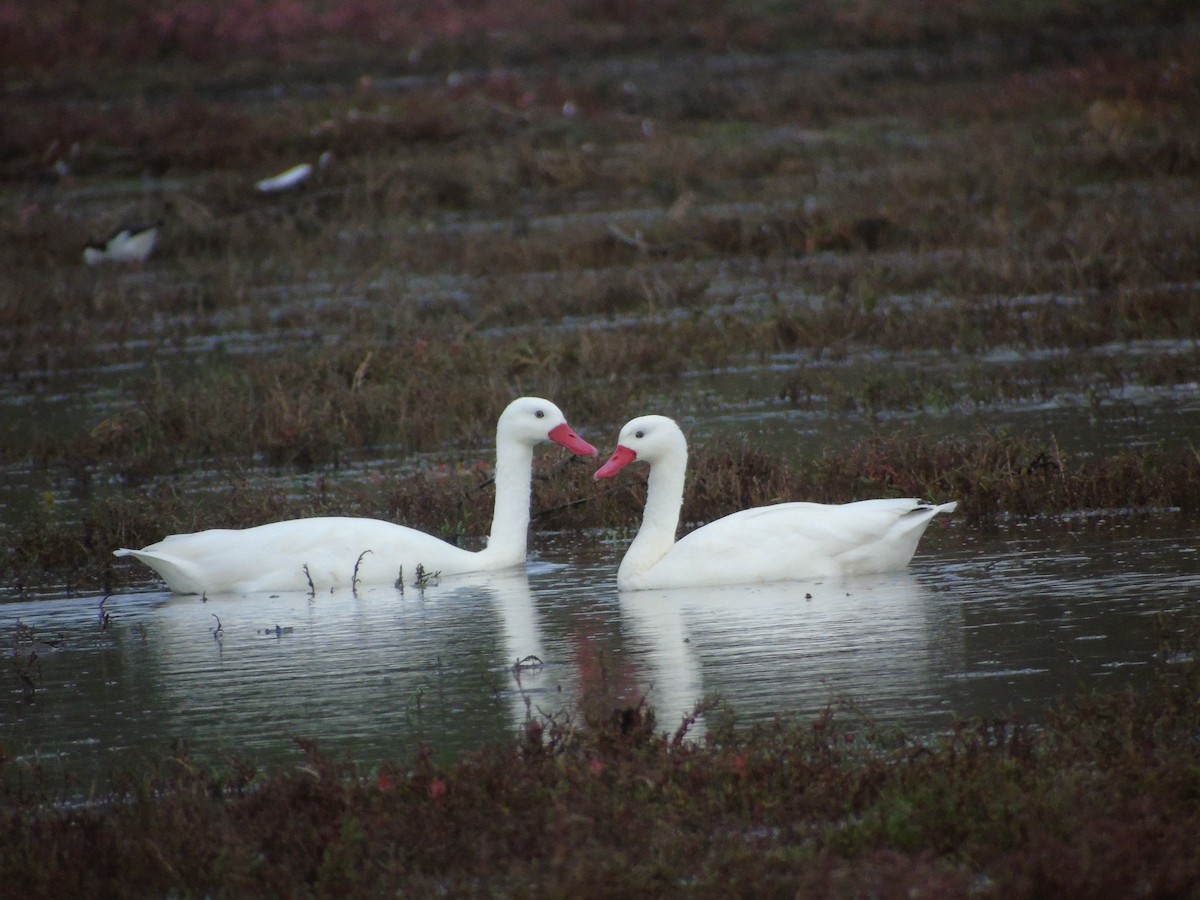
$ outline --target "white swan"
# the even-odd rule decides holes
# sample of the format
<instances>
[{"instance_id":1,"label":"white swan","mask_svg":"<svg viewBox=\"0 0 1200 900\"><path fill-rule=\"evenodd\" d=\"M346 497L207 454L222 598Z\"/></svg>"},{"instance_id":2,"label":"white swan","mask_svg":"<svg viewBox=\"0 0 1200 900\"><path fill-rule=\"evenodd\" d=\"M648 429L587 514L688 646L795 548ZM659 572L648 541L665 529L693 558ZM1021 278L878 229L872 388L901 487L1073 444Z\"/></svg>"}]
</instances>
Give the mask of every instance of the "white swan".
<instances>
[{"instance_id":1,"label":"white swan","mask_svg":"<svg viewBox=\"0 0 1200 900\"><path fill-rule=\"evenodd\" d=\"M595 479L612 477L627 464L639 459L651 464L642 525L619 566L616 582L620 591L722 585L889 572L907 566L929 521L937 514L954 510L956 501L934 506L915 499L877 499L837 505L797 502L741 510L697 529L675 542L682 502L687 458L686 439L677 424L667 417L651 415L633 419L622 428L615 453L595 474Z\"/></svg>"},{"instance_id":2,"label":"white swan","mask_svg":"<svg viewBox=\"0 0 1200 900\"><path fill-rule=\"evenodd\" d=\"M498 419L496 442L495 503L491 532L485 549L469 552L418 530L385 521L350 517L317 517L282 521L245 529L214 529L195 533L172 535L141 550L118 549L115 556L133 556L152 567L176 593L248 593L260 591L327 590L341 586L394 583L402 573L405 580L414 579L418 565L428 573L453 574L497 570L519 565L525 560L530 511L533 447L541 441L551 440L579 455L597 455L596 449L572 431L558 407L544 399L529 397L514 400Z\"/></svg>"}]
</instances>

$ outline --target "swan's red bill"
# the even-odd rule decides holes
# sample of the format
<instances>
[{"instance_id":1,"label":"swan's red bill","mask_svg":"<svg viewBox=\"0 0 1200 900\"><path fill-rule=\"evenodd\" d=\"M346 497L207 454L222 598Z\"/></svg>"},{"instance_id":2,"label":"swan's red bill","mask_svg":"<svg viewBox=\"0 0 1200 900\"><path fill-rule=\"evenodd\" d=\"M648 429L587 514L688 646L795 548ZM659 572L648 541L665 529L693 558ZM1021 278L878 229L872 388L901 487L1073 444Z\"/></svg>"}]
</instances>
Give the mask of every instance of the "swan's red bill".
<instances>
[{"instance_id":1,"label":"swan's red bill","mask_svg":"<svg viewBox=\"0 0 1200 900\"><path fill-rule=\"evenodd\" d=\"M587 456L598 456L598 450L592 445L579 436L564 422L549 431L548 438L578 455Z\"/></svg>"},{"instance_id":2,"label":"swan's red bill","mask_svg":"<svg viewBox=\"0 0 1200 900\"><path fill-rule=\"evenodd\" d=\"M608 478L612 477L624 467L637 459L636 452L623 445L619 445L606 463L594 473L594 479Z\"/></svg>"}]
</instances>

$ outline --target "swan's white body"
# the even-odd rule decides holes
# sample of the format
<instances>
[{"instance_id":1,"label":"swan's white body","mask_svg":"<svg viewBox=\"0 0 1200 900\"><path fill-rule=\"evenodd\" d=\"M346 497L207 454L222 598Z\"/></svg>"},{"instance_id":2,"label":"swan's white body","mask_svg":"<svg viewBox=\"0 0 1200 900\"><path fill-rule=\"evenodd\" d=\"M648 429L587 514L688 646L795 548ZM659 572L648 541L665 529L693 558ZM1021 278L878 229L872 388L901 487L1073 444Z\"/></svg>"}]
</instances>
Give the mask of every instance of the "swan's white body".
<instances>
[{"instance_id":1,"label":"swan's white body","mask_svg":"<svg viewBox=\"0 0 1200 900\"><path fill-rule=\"evenodd\" d=\"M621 431L616 452L594 477L609 477L637 458L651 464L642 525L619 566L617 580L619 590L636 590L725 585L881 573L902 569L908 564L929 521L937 514L954 510L956 502L934 506L915 499L876 499L837 505L795 502L742 510L701 527L675 541L683 495L687 457L686 440L675 422L663 416L646 416L632 420Z\"/></svg>"},{"instance_id":2,"label":"swan's white body","mask_svg":"<svg viewBox=\"0 0 1200 900\"><path fill-rule=\"evenodd\" d=\"M446 576L503 569L524 563L530 514L533 449L538 442L551 439L579 455L595 455L597 450L570 430L561 411L549 401L527 397L513 401L499 418L496 441L495 502L492 529L484 550L467 551L420 531L385 521L347 517L314 517L277 522L246 529L218 529L174 535L140 550L118 549L116 556L134 556L151 567L178 593L248 593L260 591L328 590L360 584L393 584L401 575L410 584L418 569Z\"/></svg>"}]
</instances>

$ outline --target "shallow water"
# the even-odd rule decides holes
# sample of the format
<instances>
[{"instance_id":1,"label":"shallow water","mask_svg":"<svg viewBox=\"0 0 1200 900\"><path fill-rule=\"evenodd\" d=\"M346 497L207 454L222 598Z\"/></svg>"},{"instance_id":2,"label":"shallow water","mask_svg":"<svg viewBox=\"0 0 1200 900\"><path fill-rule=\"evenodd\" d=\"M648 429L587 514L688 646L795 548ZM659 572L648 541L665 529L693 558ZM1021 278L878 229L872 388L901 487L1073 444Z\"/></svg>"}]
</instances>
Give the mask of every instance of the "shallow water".
<instances>
[{"instance_id":1,"label":"shallow water","mask_svg":"<svg viewBox=\"0 0 1200 900\"><path fill-rule=\"evenodd\" d=\"M1037 536L999 541L932 531L909 572L872 578L694 591L618 593L612 579L625 539L580 548L544 535L526 573L445 580L424 590L360 589L358 593L196 597L154 592L96 597L3 604L0 614L12 665L0 701L3 742L8 752L91 782L148 754L169 753L180 740L200 759L218 761L234 753L267 766L300 759L293 736L317 739L325 752L348 752L363 765L404 757L425 741L445 755L514 734L529 711L555 714L572 708L584 693L603 693L616 708L645 698L656 708L660 729L674 729L699 698L714 694L730 702L742 722L782 715L815 716L829 703L846 699L872 721L924 735L949 727L958 716L1037 715L1048 703L1077 691L1141 683L1161 664L1156 627L1162 614L1177 628L1200 617L1200 554L1191 535L1125 533L1117 526L1047 541Z\"/></svg>"}]
</instances>

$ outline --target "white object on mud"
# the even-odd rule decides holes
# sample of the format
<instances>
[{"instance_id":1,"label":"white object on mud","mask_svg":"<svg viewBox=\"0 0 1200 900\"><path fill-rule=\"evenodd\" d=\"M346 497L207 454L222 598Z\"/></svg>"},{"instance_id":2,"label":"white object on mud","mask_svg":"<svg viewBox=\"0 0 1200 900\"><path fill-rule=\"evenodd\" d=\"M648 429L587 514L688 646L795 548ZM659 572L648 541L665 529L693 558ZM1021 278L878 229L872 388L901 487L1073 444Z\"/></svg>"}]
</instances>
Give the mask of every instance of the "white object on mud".
<instances>
[{"instance_id":1,"label":"white object on mud","mask_svg":"<svg viewBox=\"0 0 1200 900\"><path fill-rule=\"evenodd\" d=\"M84 261L89 265L96 265L107 262L128 263L143 263L149 257L157 242L160 227L156 224L151 226L123 227L102 243L88 245L83 252Z\"/></svg>"}]
</instances>

